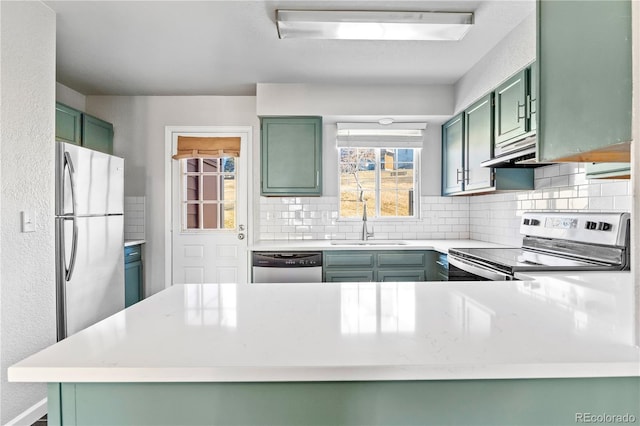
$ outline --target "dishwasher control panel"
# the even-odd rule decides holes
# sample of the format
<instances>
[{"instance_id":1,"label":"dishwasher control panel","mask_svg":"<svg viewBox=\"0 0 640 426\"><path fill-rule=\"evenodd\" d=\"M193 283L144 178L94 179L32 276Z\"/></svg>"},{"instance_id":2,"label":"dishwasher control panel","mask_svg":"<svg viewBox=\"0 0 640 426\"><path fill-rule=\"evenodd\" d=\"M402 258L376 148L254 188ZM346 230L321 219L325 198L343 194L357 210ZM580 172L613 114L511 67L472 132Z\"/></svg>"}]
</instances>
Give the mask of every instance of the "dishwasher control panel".
<instances>
[{"instance_id":1,"label":"dishwasher control panel","mask_svg":"<svg viewBox=\"0 0 640 426\"><path fill-rule=\"evenodd\" d=\"M252 266L257 267L293 268L308 267L315 267L322 266L322 252L253 252L252 262Z\"/></svg>"}]
</instances>

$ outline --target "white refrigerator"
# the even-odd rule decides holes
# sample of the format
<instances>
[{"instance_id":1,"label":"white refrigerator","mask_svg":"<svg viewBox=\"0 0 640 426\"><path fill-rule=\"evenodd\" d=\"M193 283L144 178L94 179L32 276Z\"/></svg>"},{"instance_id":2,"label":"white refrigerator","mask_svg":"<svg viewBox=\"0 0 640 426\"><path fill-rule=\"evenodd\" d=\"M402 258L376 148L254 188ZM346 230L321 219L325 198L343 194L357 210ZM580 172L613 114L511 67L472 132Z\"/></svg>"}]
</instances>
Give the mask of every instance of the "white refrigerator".
<instances>
[{"instance_id":1,"label":"white refrigerator","mask_svg":"<svg viewBox=\"0 0 640 426\"><path fill-rule=\"evenodd\" d=\"M64 142L56 142L56 200L55 204L57 329L58 341L65 338L119 311L124 309L124 264L123 260L124 226L123 214L124 190L124 159Z\"/></svg>"}]
</instances>

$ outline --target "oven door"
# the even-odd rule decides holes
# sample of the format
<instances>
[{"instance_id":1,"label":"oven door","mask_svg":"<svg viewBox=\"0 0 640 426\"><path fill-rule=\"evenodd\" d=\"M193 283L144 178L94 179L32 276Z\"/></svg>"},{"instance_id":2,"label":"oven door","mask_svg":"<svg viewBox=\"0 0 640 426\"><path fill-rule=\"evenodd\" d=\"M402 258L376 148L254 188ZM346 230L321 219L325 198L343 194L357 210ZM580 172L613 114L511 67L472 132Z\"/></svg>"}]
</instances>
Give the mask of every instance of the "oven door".
<instances>
[{"instance_id":1,"label":"oven door","mask_svg":"<svg viewBox=\"0 0 640 426\"><path fill-rule=\"evenodd\" d=\"M489 267L475 263L470 262L467 260L450 256L449 257L449 281L501 281L514 280L513 275L498 271Z\"/></svg>"}]
</instances>

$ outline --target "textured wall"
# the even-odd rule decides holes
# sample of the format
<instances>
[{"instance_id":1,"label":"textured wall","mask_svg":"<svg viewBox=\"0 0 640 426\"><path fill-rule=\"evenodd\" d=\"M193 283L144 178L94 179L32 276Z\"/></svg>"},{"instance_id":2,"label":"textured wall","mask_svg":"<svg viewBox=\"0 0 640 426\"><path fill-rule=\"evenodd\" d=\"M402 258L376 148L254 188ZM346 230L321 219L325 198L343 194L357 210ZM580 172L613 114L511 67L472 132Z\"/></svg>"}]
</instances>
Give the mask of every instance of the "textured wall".
<instances>
[{"instance_id":1,"label":"textured wall","mask_svg":"<svg viewBox=\"0 0 640 426\"><path fill-rule=\"evenodd\" d=\"M4 424L46 397L45 384L7 383L7 367L18 361L55 342L54 203L55 31L55 13L39 2L0 2L1 14L1 118L0 139L1 143L0 172L2 213L0 219L0 304L1 308L0 375L0 423ZM35 233L21 233L20 214L24 210L30 210L34 215L37 224Z\"/></svg>"}]
</instances>

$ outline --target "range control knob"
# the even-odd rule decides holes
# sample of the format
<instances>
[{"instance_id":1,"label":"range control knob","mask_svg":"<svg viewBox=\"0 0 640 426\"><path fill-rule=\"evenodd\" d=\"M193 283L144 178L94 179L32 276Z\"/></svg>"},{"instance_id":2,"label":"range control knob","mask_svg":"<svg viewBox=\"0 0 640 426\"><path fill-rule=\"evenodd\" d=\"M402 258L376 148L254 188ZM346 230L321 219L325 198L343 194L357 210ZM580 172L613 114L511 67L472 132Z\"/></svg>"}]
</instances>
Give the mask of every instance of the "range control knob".
<instances>
[{"instance_id":1,"label":"range control knob","mask_svg":"<svg viewBox=\"0 0 640 426\"><path fill-rule=\"evenodd\" d=\"M611 224L609 223L603 222L599 222L597 228L598 230L607 231L611 230Z\"/></svg>"},{"instance_id":2,"label":"range control knob","mask_svg":"<svg viewBox=\"0 0 640 426\"><path fill-rule=\"evenodd\" d=\"M524 219L523 222L524 225L530 225L530 219Z\"/></svg>"},{"instance_id":3,"label":"range control knob","mask_svg":"<svg viewBox=\"0 0 640 426\"><path fill-rule=\"evenodd\" d=\"M585 224L585 229L594 230L596 230L598 227L598 223L591 221L587 221Z\"/></svg>"},{"instance_id":4,"label":"range control knob","mask_svg":"<svg viewBox=\"0 0 640 426\"><path fill-rule=\"evenodd\" d=\"M530 221L530 225L533 226L539 226L540 224L540 220L535 219L531 219Z\"/></svg>"}]
</instances>

